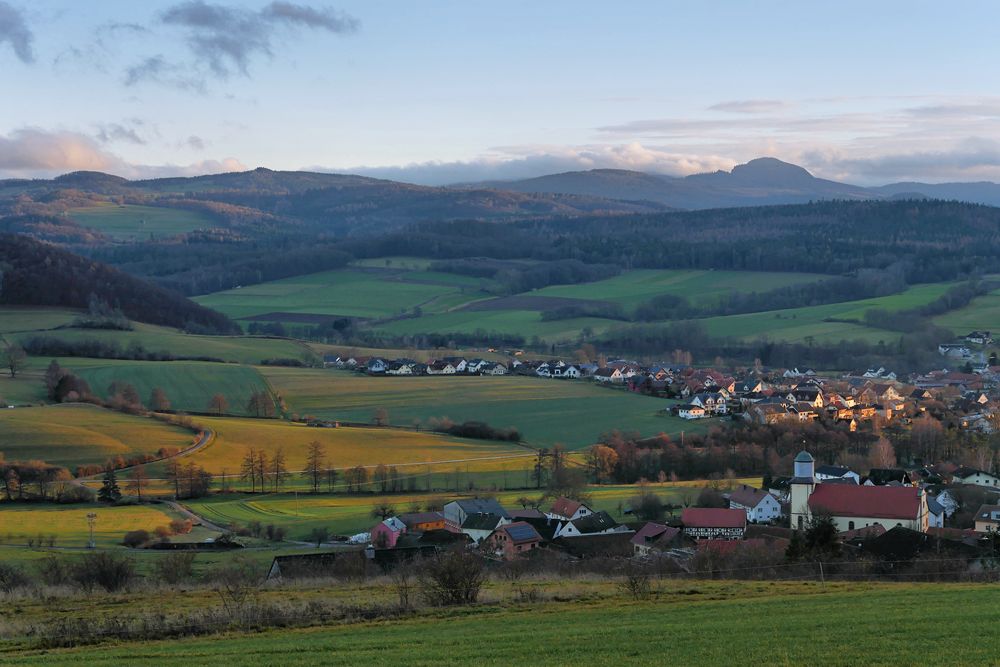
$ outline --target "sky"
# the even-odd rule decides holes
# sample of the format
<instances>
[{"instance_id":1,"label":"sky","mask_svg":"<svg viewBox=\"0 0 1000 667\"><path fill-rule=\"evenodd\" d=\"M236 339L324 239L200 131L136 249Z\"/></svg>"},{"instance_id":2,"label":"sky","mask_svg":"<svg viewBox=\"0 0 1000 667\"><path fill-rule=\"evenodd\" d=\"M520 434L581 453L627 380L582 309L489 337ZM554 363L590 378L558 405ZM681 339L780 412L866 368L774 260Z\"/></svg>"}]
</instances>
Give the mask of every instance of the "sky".
<instances>
[{"instance_id":1,"label":"sky","mask_svg":"<svg viewBox=\"0 0 1000 667\"><path fill-rule=\"evenodd\" d=\"M305 0L218 3L199 0L65 0L0 0L0 177L45 177L85 168L134 178L211 173L260 167L358 173L426 184L521 178L577 169L621 168L679 176L731 167L756 157L770 156L802 165L818 176L865 185L904 181L1000 181L1000 38L1000 3L968 1L709 2L461 1L414 2L375 0L330 4Z\"/></svg>"}]
</instances>

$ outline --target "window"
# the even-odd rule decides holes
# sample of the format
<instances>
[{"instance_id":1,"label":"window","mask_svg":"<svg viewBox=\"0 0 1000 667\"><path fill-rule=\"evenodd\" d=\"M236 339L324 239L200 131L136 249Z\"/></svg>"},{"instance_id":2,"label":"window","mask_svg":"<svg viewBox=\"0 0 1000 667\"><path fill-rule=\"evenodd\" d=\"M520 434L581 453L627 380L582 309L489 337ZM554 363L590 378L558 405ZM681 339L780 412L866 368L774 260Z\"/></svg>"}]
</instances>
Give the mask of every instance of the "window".
<instances>
[{"instance_id":1,"label":"window","mask_svg":"<svg viewBox=\"0 0 1000 667\"><path fill-rule=\"evenodd\" d=\"M855 522L853 521L849 521L849 530L854 530L855 528Z\"/></svg>"}]
</instances>

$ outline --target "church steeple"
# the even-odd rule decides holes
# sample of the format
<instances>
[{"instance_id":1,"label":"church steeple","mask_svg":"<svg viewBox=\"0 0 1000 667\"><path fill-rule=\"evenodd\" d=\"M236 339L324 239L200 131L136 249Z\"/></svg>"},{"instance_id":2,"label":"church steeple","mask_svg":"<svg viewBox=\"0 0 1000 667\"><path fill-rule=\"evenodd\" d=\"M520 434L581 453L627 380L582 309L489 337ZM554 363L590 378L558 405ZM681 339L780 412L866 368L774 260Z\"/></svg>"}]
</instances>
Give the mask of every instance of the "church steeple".
<instances>
[{"instance_id":1,"label":"church steeple","mask_svg":"<svg viewBox=\"0 0 1000 667\"><path fill-rule=\"evenodd\" d=\"M813 491L815 483L814 475L815 469L814 459L808 452L803 450L794 458L794 475L790 482L790 509L791 529L802 529L810 519L810 513L808 503L809 497Z\"/></svg>"}]
</instances>

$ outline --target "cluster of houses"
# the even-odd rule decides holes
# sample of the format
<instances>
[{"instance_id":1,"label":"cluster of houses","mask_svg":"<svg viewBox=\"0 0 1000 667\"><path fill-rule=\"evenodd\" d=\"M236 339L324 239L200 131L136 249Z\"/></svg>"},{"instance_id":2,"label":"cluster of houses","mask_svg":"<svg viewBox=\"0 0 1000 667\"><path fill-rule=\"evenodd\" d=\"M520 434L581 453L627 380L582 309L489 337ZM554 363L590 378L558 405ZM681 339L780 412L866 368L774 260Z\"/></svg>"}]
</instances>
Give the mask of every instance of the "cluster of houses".
<instances>
[{"instance_id":1,"label":"cluster of houses","mask_svg":"<svg viewBox=\"0 0 1000 667\"><path fill-rule=\"evenodd\" d=\"M981 366L985 365L985 356L982 350L983 347L993 344L994 341L989 331L978 331L973 331L953 342L939 344L938 349L939 354L952 359L964 361L971 364L976 363Z\"/></svg>"},{"instance_id":2,"label":"cluster of houses","mask_svg":"<svg viewBox=\"0 0 1000 667\"><path fill-rule=\"evenodd\" d=\"M381 357L324 355L324 366L358 371L372 375L399 376L430 375L477 375L500 376L508 374L508 365L479 358L469 359L462 357L446 357L425 363L406 358L388 359Z\"/></svg>"},{"instance_id":3,"label":"cluster of houses","mask_svg":"<svg viewBox=\"0 0 1000 667\"><path fill-rule=\"evenodd\" d=\"M493 559L510 560L543 548L578 556L601 554L649 556L658 553L681 559L692 556L700 548L720 542L787 539L790 530L804 530L817 512L830 515L844 542L870 540L895 529L943 535L973 543L985 533L1000 531L1000 505L984 505L975 513L975 528L963 531L945 528L945 519L959 509L958 502L940 482L945 477L950 484L971 484L1000 491L1000 478L985 471L959 466L948 472L926 468L911 472L893 469L874 469L864 476L842 466L818 465L806 450L795 458L793 476L773 480L766 490L744 486L724 495L727 507L688 507L666 522L618 522L609 513L591 508L585 503L562 496L547 509L532 508L506 509L493 498L458 499L445 504L441 511L409 513L389 517L376 524L367 535L369 557L377 560L394 559L414 551L434 551L442 545L464 544Z\"/></svg>"},{"instance_id":4,"label":"cluster of houses","mask_svg":"<svg viewBox=\"0 0 1000 667\"><path fill-rule=\"evenodd\" d=\"M675 373L666 389L684 400L670 409L678 416L687 420L729 415L760 424L773 424L785 422L806 422L820 419L847 424L853 432L863 422L901 420L905 423L925 412L932 402L962 416L956 426L987 432L993 431L991 416L999 406L989 394L1000 382L1000 368L988 368L979 373L970 373L942 370L914 376L909 383L897 381L895 374L880 368L836 378L820 376L810 369L803 371L796 369L771 374L750 372L741 377L734 377L712 369L701 369ZM654 382L667 382L648 376L642 381L630 381L630 386L647 389Z\"/></svg>"}]
</instances>

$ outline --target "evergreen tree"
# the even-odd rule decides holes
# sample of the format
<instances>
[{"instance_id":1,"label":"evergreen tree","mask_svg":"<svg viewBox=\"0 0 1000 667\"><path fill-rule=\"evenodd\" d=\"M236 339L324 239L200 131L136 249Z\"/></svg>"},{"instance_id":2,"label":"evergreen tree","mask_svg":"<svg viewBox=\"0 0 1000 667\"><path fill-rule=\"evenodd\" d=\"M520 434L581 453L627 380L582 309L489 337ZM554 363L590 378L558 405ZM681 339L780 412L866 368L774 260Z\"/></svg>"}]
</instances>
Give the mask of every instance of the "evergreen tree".
<instances>
[{"instance_id":1,"label":"evergreen tree","mask_svg":"<svg viewBox=\"0 0 1000 667\"><path fill-rule=\"evenodd\" d=\"M102 486L98 492L98 500L102 502L112 503L118 501L122 495L117 482L114 469L109 466L104 476Z\"/></svg>"}]
</instances>

